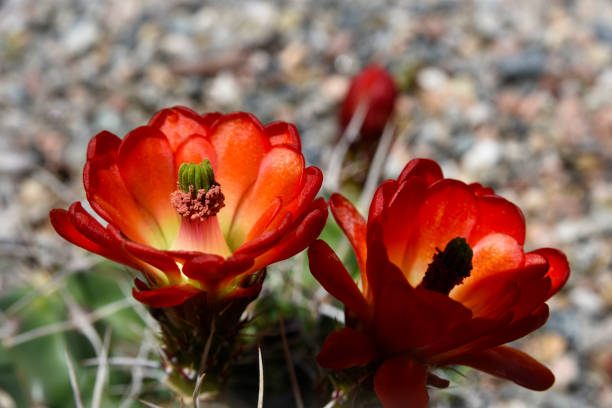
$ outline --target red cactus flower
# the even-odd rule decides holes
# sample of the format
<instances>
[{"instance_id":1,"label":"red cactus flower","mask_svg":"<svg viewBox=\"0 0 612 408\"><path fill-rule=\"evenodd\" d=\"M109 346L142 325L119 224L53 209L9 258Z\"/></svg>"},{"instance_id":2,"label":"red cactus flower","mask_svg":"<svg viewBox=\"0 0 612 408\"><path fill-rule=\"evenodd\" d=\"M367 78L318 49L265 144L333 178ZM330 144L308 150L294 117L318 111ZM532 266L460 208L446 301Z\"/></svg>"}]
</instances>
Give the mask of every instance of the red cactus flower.
<instances>
[{"instance_id":1,"label":"red cactus flower","mask_svg":"<svg viewBox=\"0 0 612 408\"><path fill-rule=\"evenodd\" d=\"M360 131L361 136L366 140L378 138L381 134L394 109L397 93L397 89L393 78L385 69L377 65L370 65L353 79L341 107L340 114L340 124L343 129L347 127L351 120L358 110L361 104L366 105L361 109L366 109L365 116Z\"/></svg>"},{"instance_id":2,"label":"red cactus flower","mask_svg":"<svg viewBox=\"0 0 612 408\"><path fill-rule=\"evenodd\" d=\"M425 407L429 399L425 385L447 386L449 382L430 373L430 369L450 365L463 365L475 368L534 390L545 390L553 384L554 376L547 368L523 352L503 345L524 336L544 324L550 314L545 301L562 288L569 276L569 266L564 254L555 249L546 248L524 253L525 225L522 213L514 204L494 194L493 189L444 178L438 165L429 159L416 159L407 165L397 180L386 181L378 189L372 202L367 223L345 198L336 194L329 200L333 215L351 242L361 270L361 291L328 245L319 239L309 249L310 268L313 274L328 292L344 303L347 317L346 327L328 336L317 358L322 367L340 370L366 365L374 373L373 384L378 397L385 407Z\"/></svg>"},{"instance_id":3,"label":"red cactus flower","mask_svg":"<svg viewBox=\"0 0 612 408\"><path fill-rule=\"evenodd\" d=\"M205 292L210 303L223 299L251 297L259 292L262 283L252 276L269 264L289 257L304 249L318 236L325 223L327 210L323 199L314 200L323 179L319 169L305 166L297 130L292 124L276 122L264 127L254 116L244 113L199 115L183 106L159 111L149 123L130 132L123 140L104 130L90 141L84 173L84 185L90 206L109 224L103 227L76 201L68 211L56 209L49 213L53 226L62 237L76 245L142 272L147 282L136 280L135 298L154 308L177 306L197 294Z\"/></svg>"}]
</instances>

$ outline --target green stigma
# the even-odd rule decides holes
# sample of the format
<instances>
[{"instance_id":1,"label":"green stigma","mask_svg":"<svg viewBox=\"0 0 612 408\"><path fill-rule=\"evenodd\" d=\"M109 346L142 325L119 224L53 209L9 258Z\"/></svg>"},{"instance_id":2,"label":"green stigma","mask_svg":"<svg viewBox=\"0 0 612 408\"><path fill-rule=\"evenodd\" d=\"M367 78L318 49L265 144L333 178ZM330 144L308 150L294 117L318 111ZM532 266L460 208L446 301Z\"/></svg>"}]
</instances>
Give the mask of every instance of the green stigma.
<instances>
[{"instance_id":1,"label":"green stigma","mask_svg":"<svg viewBox=\"0 0 612 408\"><path fill-rule=\"evenodd\" d=\"M180 165L178 176L178 182L181 190L185 193L190 193L190 186L193 186L193 192L197 192L200 190L208 191L215 182L213 170L210 162L208 159L204 159L200 164L190 163L184 163Z\"/></svg>"},{"instance_id":2,"label":"green stigma","mask_svg":"<svg viewBox=\"0 0 612 408\"><path fill-rule=\"evenodd\" d=\"M467 242L465 238L457 237L448 242L443 252L437 249L437 253L433 255L433 260L429 265L424 277L420 285L426 289L436 291L448 295L454 287L461 284L465 278L469 277L472 269L472 265L473 251Z\"/></svg>"}]
</instances>

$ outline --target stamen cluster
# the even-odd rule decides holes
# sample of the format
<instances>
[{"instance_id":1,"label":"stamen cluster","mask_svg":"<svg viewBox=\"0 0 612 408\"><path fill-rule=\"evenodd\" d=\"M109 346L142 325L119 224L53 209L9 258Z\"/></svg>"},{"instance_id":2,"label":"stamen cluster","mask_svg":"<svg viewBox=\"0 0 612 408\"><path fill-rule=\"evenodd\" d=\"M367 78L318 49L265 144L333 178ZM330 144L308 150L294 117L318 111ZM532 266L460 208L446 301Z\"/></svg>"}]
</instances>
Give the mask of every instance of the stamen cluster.
<instances>
[{"instance_id":1,"label":"stamen cluster","mask_svg":"<svg viewBox=\"0 0 612 408\"><path fill-rule=\"evenodd\" d=\"M224 206L224 196L218 183L214 184L208 190L202 189L195 191L195 187L192 185L189 186L189 192L185 193L179 188L171 194L170 198L172 206L181 216L194 220L199 219L202 221L217 214Z\"/></svg>"}]
</instances>

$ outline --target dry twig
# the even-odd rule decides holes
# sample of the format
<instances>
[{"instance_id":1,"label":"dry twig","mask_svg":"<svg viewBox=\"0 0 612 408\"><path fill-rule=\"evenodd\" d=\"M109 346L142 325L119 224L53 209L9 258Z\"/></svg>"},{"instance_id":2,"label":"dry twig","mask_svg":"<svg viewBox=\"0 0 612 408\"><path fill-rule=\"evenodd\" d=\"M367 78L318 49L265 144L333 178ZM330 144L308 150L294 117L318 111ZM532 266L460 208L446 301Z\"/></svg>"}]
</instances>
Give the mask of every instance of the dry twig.
<instances>
[{"instance_id":1,"label":"dry twig","mask_svg":"<svg viewBox=\"0 0 612 408\"><path fill-rule=\"evenodd\" d=\"M304 408L303 402L299 388L289 348L287 340L282 310L279 307L279 321L283 346L284 353L287 367L288 371L297 408Z\"/></svg>"},{"instance_id":2,"label":"dry twig","mask_svg":"<svg viewBox=\"0 0 612 408\"><path fill-rule=\"evenodd\" d=\"M84 408L82 401L75 374L73 365L71 360L67 349L65 349L65 354L66 362L68 369L69 373L70 383L73 393L76 407L79 408Z\"/></svg>"}]
</instances>

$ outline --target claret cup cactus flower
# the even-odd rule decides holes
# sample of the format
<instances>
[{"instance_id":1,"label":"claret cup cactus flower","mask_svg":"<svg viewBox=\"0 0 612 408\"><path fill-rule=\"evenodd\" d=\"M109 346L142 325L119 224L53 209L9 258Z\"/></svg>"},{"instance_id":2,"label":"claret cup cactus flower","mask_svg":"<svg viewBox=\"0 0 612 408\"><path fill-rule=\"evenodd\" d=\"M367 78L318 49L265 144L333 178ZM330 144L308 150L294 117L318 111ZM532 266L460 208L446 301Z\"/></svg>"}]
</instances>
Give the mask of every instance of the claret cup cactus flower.
<instances>
[{"instance_id":1,"label":"claret cup cactus flower","mask_svg":"<svg viewBox=\"0 0 612 408\"><path fill-rule=\"evenodd\" d=\"M266 266L302 251L318 236L326 221L327 209L323 199L314 199L322 183L321 171L315 167L305 167L298 132L292 124L277 122L264 126L252 115L245 113L200 115L184 107L176 107L159 111L149 123L130 132L123 140L104 130L90 141L84 173L84 186L91 208L108 223L105 227L84 210L80 203L74 203L68 211L57 209L50 212L52 225L63 238L83 248L140 271L144 279L137 279L133 294L136 299L150 307L153 314L161 323L168 361L177 366L192 365L197 372L203 348L213 326L220 337L234 335L242 312L246 306L260 291Z\"/></svg>"},{"instance_id":2,"label":"claret cup cactus flower","mask_svg":"<svg viewBox=\"0 0 612 408\"><path fill-rule=\"evenodd\" d=\"M346 326L328 336L316 358L321 366L335 370L338 384L345 385L344 390L354 390L359 385L372 388L385 407L425 407L429 399L426 386L446 387L450 382L433 374L432 369L452 365L466 365L535 390L545 390L553 384L554 376L547 368L526 354L504 344L522 337L544 324L550 313L545 301L562 288L569 276L569 266L565 256L558 250L546 248L524 253L525 223L521 211L512 203L494 194L493 189L444 178L436 162L424 158L410 161L397 180L385 181L378 189L372 201L367 222L345 198L336 194L331 197L330 207L335 218L349 239L356 254L361 274L361 288L357 285L329 246L318 240L308 249L311 272L327 291L345 304Z\"/></svg>"}]
</instances>

